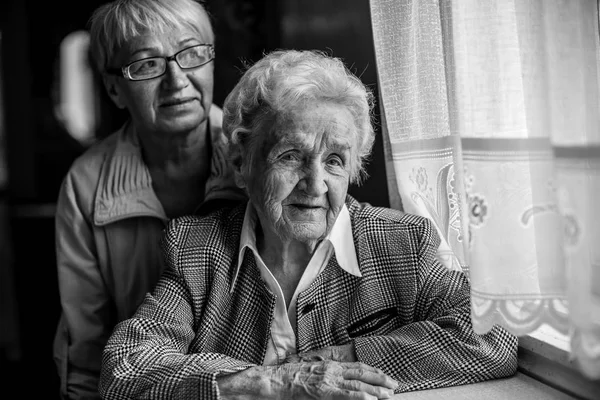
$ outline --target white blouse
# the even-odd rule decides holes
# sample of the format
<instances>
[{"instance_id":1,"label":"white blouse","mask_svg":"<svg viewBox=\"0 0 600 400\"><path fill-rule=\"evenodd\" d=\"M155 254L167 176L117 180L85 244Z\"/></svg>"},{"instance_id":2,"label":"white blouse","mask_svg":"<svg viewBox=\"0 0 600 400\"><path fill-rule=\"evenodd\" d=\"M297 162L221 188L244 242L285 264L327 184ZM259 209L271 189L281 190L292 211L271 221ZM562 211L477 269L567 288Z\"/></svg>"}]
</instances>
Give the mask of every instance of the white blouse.
<instances>
[{"instance_id":1,"label":"white blouse","mask_svg":"<svg viewBox=\"0 0 600 400\"><path fill-rule=\"evenodd\" d=\"M247 247L252 250L263 280L276 297L275 307L270 332L270 339L268 343L263 365L274 365L282 363L288 355L296 353L296 305L298 294L307 289L325 267L334 251L340 267L347 272L361 278L352 233L350 215L345 204L341 210L331 231L317 247L302 276L290 302L286 308L285 299L281 287L258 253L256 245L256 230L257 216L254 208L249 201L246 210L241 233L237 271L235 275L236 278L243 259L244 252Z\"/></svg>"}]
</instances>

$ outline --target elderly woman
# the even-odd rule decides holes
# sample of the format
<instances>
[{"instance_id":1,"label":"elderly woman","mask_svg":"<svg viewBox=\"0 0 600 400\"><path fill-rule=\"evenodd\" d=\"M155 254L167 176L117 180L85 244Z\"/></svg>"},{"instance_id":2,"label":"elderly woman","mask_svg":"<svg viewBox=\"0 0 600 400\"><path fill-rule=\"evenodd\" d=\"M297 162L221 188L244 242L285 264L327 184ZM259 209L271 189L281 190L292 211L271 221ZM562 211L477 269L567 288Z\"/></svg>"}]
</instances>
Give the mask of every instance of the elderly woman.
<instances>
[{"instance_id":1,"label":"elderly woman","mask_svg":"<svg viewBox=\"0 0 600 400\"><path fill-rule=\"evenodd\" d=\"M116 323L132 316L148 291L155 285L164 268L159 246L160 235L171 218L208 210L227 201L239 201L247 197L235 186L231 168L225 161L225 137L222 132L222 111L213 104L214 35L207 12L198 2L191 0L118 0L97 8L91 19L91 49L96 69L101 73L108 94L117 106L128 111L130 118L121 129L92 147L73 164L65 178L58 197L56 220L56 245L58 276L62 315L55 339L55 358L61 381L62 398L100 398L97 387L100 374L102 349Z\"/></svg>"},{"instance_id":2,"label":"elderly woman","mask_svg":"<svg viewBox=\"0 0 600 400\"><path fill-rule=\"evenodd\" d=\"M440 240L428 219L393 210L364 205L347 195L348 185L360 179L364 159L369 155L375 134L371 123L372 95L356 76L352 75L340 60L312 51L277 51L266 56L248 70L224 104L224 130L229 138L236 183L248 192L248 203L220 210L205 217L189 216L171 221L165 233L163 245L167 268L155 289L146 298L133 317L117 325L104 351L100 390L105 398L298 399L329 398L385 399L397 392L462 384L511 375L516 371L517 340L498 326L485 335L474 334L470 320L469 284L464 274L446 269L434 258Z\"/></svg>"}]
</instances>

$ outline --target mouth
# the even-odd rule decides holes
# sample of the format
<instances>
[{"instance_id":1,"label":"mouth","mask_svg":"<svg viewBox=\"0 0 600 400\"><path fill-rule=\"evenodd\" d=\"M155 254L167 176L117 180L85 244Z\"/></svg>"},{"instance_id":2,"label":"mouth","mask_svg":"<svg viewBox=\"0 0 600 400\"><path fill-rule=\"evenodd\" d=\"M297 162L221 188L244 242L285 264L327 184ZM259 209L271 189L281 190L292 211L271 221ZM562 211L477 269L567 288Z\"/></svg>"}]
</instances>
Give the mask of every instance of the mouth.
<instances>
[{"instance_id":1,"label":"mouth","mask_svg":"<svg viewBox=\"0 0 600 400\"><path fill-rule=\"evenodd\" d=\"M190 103L196 100L196 98L192 97L187 97L183 98L175 98L166 100L162 102L161 101L160 107L170 107L182 105Z\"/></svg>"},{"instance_id":2,"label":"mouth","mask_svg":"<svg viewBox=\"0 0 600 400\"><path fill-rule=\"evenodd\" d=\"M304 210L310 210L325 209L326 207L320 205L316 205L306 204L297 203L295 204L291 204L293 207Z\"/></svg>"}]
</instances>

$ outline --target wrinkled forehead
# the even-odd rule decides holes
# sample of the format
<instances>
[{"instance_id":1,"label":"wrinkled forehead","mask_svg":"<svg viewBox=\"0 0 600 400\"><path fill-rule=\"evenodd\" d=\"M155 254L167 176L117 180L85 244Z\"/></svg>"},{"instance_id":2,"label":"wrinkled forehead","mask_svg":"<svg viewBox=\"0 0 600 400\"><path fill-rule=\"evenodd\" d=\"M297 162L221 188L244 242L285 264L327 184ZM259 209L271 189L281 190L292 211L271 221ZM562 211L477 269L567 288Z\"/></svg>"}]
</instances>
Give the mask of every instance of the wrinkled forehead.
<instances>
[{"instance_id":1,"label":"wrinkled forehead","mask_svg":"<svg viewBox=\"0 0 600 400\"><path fill-rule=\"evenodd\" d=\"M204 43L196 32L189 29L174 29L161 34L150 33L150 32L133 37L116 50L110 59L110 64L118 65L132 61L130 57L141 54L145 52L146 56L157 55L170 55L184 48L197 44Z\"/></svg>"},{"instance_id":2,"label":"wrinkled forehead","mask_svg":"<svg viewBox=\"0 0 600 400\"><path fill-rule=\"evenodd\" d=\"M183 29L173 29L160 34L150 32L134 37L122 46L121 51L132 52L142 49L150 49L154 48L159 49L171 47L172 48L185 47L194 44L204 43L197 32L185 28Z\"/></svg>"},{"instance_id":3,"label":"wrinkled forehead","mask_svg":"<svg viewBox=\"0 0 600 400\"><path fill-rule=\"evenodd\" d=\"M156 46L166 41L180 41L194 38L200 43L206 43L213 44L214 40L214 36L210 25L199 23L199 21L178 20L170 19L149 26L142 22L131 20L125 25L120 26L113 39L110 51L107 55L109 64L117 59L121 58L123 54L126 54L136 50L142 46Z\"/></svg>"},{"instance_id":4,"label":"wrinkled forehead","mask_svg":"<svg viewBox=\"0 0 600 400\"><path fill-rule=\"evenodd\" d=\"M356 128L351 113L345 106L334 104L323 104L306 107L301 109L278 113L274 121L273 128L269 134L271 144L294 145L294 147L319 150L325 148L346 149L350 150L356 146Z\"/></svg>"}]
</instances>

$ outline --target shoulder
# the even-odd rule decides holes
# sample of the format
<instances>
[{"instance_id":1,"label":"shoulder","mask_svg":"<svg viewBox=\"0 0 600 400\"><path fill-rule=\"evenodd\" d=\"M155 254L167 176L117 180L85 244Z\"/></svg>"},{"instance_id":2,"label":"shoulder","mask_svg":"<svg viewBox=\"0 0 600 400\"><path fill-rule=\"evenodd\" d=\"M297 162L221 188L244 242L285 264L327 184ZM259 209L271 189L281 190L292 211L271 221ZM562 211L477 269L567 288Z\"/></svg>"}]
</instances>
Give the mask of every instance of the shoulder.
<instances>
[{"instance_id":1,"label":"shoulder","mask_svg":"<svg viewBox=\"0 0 600 400\"><path fill-rule=\"evenodd\" d=\"M237 256L240 234L243 222L246 203L233 206L223 207L204 216L190 215L173 219L168 223L163 236L162 245L172 266L178 259L191 257L228 258Z\"/></svg>"},{"instance_id":2,"label":"shoulder","mask_svg":"<svg viewBox=\"0 0 600 400\"><path fill-rule=\"evenodd\" d=\"M115 150L117 142L118 131L95 143L82 154L74 160L67 173L67 176L74 181L84 181L89 183L90 181L97 181L102 167L106 160Z\"/></svg>"},{"instance_id":3,"label":"shoulder","mask_svg":"<svg viewBox=\"0 0 600 400\"><path fill-rule=\"evenodd\" d=\"M346 203L351 215L353 233L359 240L363 239L377 246L385 246L389 251L397 250L427 253L428 256L434 256L440 244L440 239L436 229L430 219L420 216L385 207L377 207L364 203L360 203L349 196Z\"/></svg>"},{"instance_id":4,"label":"shoulder","mask_svg":"<svg viewBox=\"0 0 600 400\"><path fill-rule=\"evenodd\" d=\"M100 179L102 168L106 161L114 151L117 141L117 131L109 136L95 143L73 161L62 181L60 189L57 207L59 212L65 201L77 203L85 211L91 212L93 202Z\"/></svg>"},{"instance_id":5,"label":"shoulder","mask_svg":"<svg viewBox=\"0 0 600 400\"><path fill-rule=\"evenodd\" d=\"M354 223L360 226L372 226L390 227L397 230L412 231L427 235L431 230L435 231L433 226L431 220L425 217L386 207L380 207L372 206L367 203L360 203L353 198L348 196L346 203L352 219Z\"/></svg>"}]
</instances>

